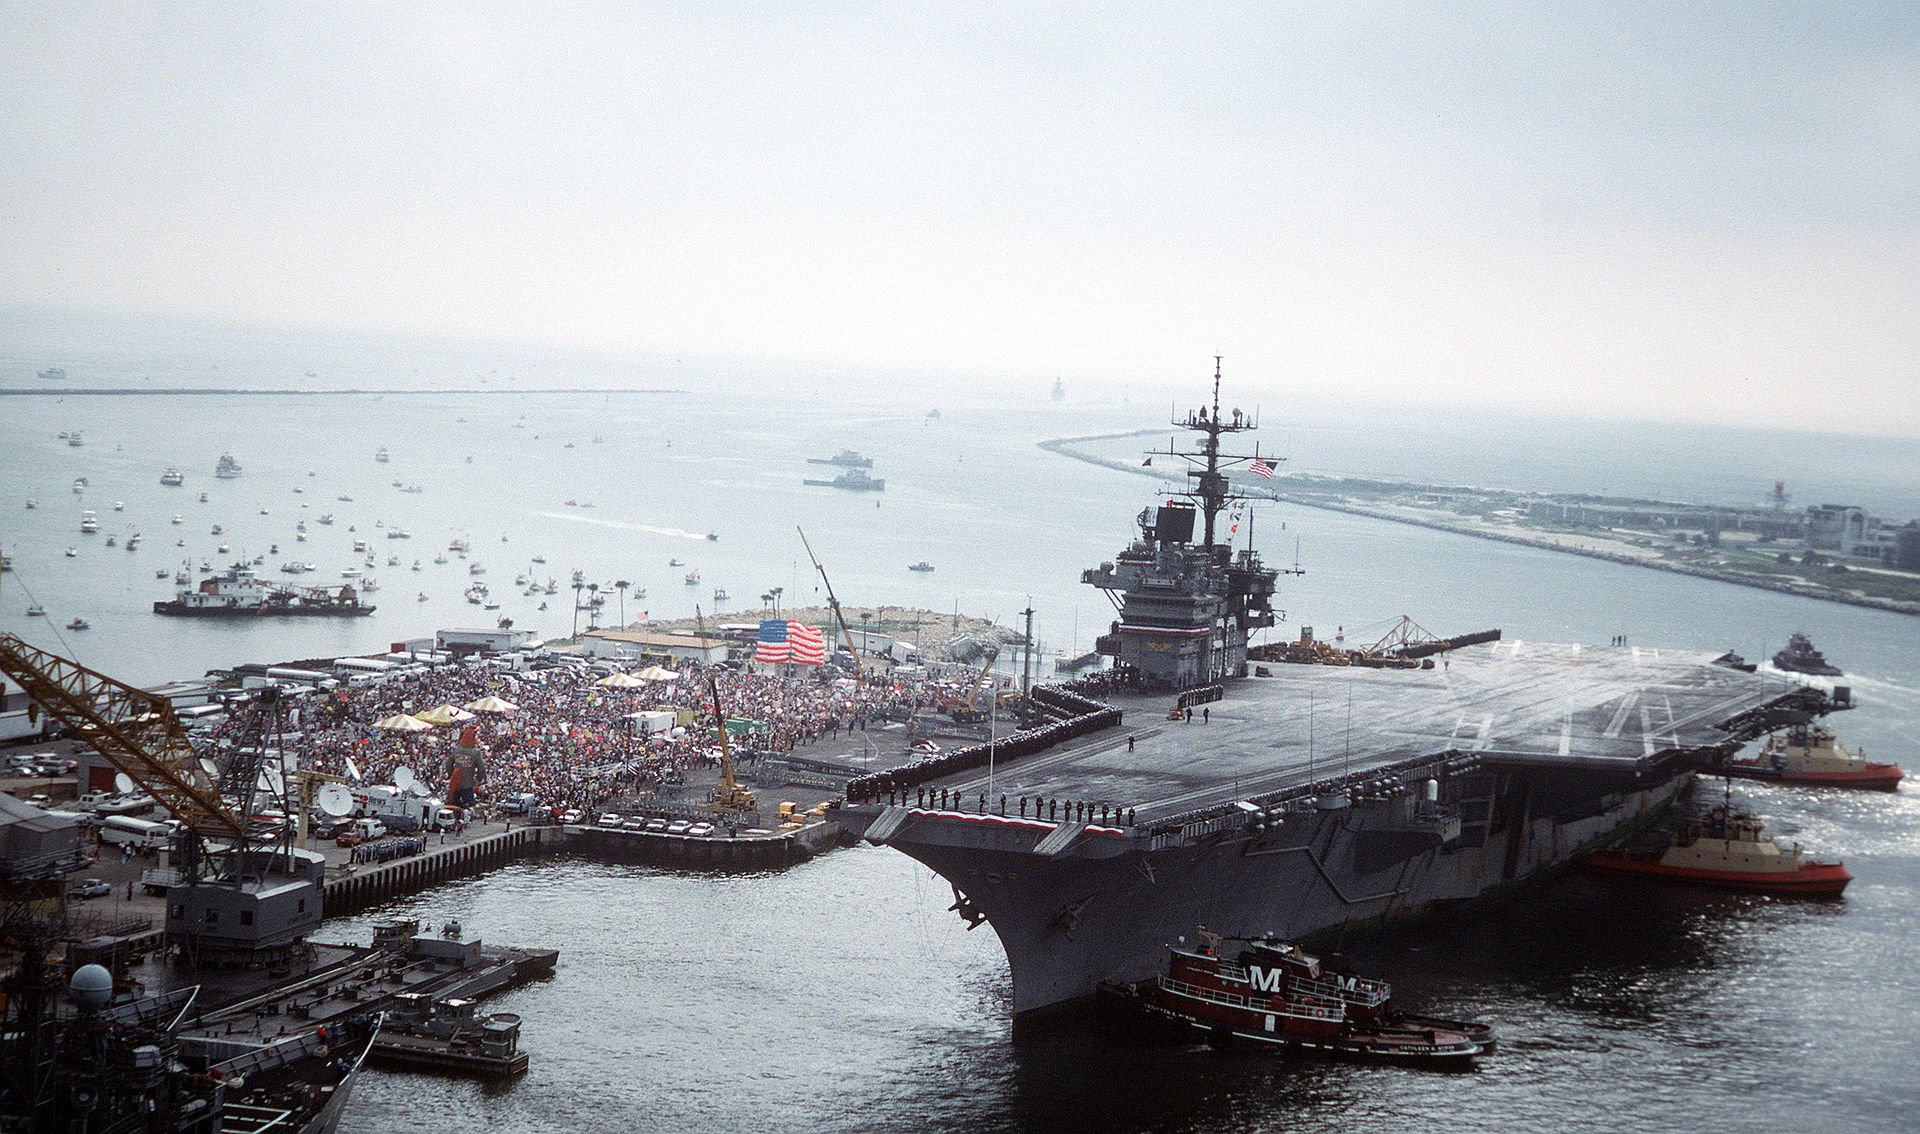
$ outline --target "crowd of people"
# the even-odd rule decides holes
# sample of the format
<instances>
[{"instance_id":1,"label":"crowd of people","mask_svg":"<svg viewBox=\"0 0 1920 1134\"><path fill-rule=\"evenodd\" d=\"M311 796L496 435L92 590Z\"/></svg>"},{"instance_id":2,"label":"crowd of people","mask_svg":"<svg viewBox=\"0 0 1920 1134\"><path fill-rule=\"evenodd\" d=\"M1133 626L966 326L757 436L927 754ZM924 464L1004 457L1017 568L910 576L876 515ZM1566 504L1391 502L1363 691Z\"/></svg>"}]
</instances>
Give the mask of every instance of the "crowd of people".
<instances>
[{"instance_id":1,"label":"crowd of people","mask_svg":"<svg viewBox=\"0 0 1920 1134\"><path fill-rule=\"evenodd\" d=\"M250 742L249 731L271 730L275 738L261 740L299 757L299 766L370 785L417 781L424 791L457 805L486 804L514 793L530 793L541 806L594 812L611 798L630 797L684 782L688 770L721 760L713 693L717 691L734 756L743 762L857 729L926 701L933 693L922 682L819 680L814 670L791 666L792 673L715 670L628 688L604 685L604 670L572 664L537 670L515 670L488 664L451 664L417 674L284 698L268 720L262 708L232 717L220 730L232 742ZM490 696L510 703L510 711L473 711L465 718L414 733L376 727L384 719L476 703ZM650 732L633 714L661 709L675 714L670 726Z\"/></svg>"}]
</instances>

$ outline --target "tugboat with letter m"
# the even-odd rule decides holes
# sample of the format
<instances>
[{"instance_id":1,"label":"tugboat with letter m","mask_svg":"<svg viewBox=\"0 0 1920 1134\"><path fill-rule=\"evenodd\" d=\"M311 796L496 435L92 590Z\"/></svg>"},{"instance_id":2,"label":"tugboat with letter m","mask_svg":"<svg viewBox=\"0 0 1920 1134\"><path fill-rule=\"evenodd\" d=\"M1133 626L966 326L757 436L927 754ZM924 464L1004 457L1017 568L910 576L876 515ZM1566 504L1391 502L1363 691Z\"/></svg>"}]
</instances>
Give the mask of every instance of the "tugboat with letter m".
<instances>
[{"instance_id":1,"label":"tugboat with letter m","mask_svg":"<svg viewBox=\"0 0 1920 1134\"><path fill-rule=\"evenodd\" d=\"M1204 1033L1215 1046L1232 1046L1342 1058L1380 1060L1440 1067L1463 1067L1495 1046L1495 1035L1487 1025L1403 1014L1391 1008L1388 982L1324 971L1318 958L1289 943L1256 939L1232 961L1217 952L1222 936L1201 930L1203 944L1198 950L1172 946L1168 974L1129 986L1112 986L1106 991L1154 1016Z\"/></svg>"}]
</instances>

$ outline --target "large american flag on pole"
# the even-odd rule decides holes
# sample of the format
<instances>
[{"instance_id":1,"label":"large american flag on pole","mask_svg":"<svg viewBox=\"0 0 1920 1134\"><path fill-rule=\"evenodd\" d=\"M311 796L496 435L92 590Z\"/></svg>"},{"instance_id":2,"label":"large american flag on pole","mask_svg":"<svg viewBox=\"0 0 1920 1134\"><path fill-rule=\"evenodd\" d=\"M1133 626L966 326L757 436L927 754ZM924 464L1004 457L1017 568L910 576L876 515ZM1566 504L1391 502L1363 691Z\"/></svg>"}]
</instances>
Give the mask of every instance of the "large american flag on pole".
<instances>
[{"instance_id":1,"label":"large american flag on pole","mask_svg":"<svg viewBox=\"0 0 1920 1134\"><path fill-rule=\"evenodd\" d=\"M1264 458L1255 458L1250 467L1250 471L1261 478L1271 480L1274 474L1274 466Z\"/></svg>"},{"instance_id":2,"label":"large american flag on pole","mask_svg":"<svg viewBox=\"0 0 1920 1134\"><path fill-rule=\"evenodd\" d=\"M755 660L759 662L810 665L823 665L826 660L826 651L823 637L818 630L795 621L775 619L767 619L760 622Z\"/></svg>"}]
</instances>

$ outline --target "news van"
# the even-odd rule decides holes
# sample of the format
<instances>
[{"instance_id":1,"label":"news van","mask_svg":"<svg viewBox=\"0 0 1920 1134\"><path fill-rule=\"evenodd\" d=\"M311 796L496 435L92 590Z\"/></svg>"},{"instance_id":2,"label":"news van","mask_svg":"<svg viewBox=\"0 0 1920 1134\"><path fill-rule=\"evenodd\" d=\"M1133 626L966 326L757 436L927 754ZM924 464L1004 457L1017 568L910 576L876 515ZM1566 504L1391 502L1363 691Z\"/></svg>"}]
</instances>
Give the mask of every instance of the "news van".
<instances>
[{"instance_id":1,"label":"news van","mask_svg":"<svg viewBox=\"0 0 1920 1134\"><path fill-rule=\"evenodd\" d=\"M459 814L437 798L416 796L389 786L367 785L352 788L353 816L390 820L399 819L403 825L415 825L414 829L437 830L452 830L459 821Z\"/></svg>"}]
</instances>

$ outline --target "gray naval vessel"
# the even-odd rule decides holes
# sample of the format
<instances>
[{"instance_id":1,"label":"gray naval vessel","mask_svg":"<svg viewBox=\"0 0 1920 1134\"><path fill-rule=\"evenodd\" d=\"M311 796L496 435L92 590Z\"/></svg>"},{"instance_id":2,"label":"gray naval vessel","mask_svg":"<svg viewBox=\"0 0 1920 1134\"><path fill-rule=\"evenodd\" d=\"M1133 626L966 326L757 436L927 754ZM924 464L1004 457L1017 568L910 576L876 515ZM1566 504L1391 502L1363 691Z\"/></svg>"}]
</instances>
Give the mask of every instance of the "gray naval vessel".
<instances>
[{"instance_id":1,"label":"gray naval vessel","mask_svg":"<svg viewBox=\"0 0 1920 1134\"><path fill-rule=\"evenodd\" d=\"M853 780L837 816L854 834L917 858L953 884L955 913L997 932L1009 960L1016 1018L1163 972L1170 943L1203 927L1227 937L1275 937L1310 942L1510 892L1653 819L1694 777L1770 729L1843 707L1844 697L1716 664L1709 652L1501 640L1492 632L1395 650L1351 664L1250 663L1248 632L1273 625L1276 572L1251 549L1233 550L1234 474L1271 475L1272 459L1222 452L1222 439L1256 427L1249 414L1221 411L1216 367L1213 403L1171 423L1199 436L1193 451L1165 451L1187 461L1188 488L1142 514L1138 539L1083 578L1111 595L1119 615L1097 646L1115 665L1087 682L1036 688L1030 701L1042 718L1010 736Z\"/></svg>"}]
</instances>

